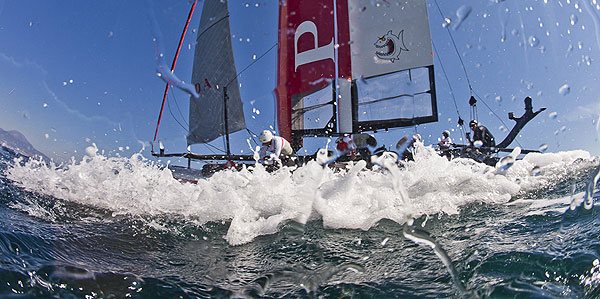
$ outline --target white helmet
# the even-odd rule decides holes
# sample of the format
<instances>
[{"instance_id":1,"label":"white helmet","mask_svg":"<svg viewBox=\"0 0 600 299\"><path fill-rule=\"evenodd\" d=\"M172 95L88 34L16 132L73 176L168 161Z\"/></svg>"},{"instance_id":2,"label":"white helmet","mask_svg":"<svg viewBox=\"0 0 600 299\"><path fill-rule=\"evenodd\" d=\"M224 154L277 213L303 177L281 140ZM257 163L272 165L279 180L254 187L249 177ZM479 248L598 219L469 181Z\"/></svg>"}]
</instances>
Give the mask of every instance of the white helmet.
<instances>
[{"instance_id":1,"label":"white helmet","mask_svg":"<svg viewBox=\"0 0 600 299\"><path fill-rule=\"evenodd\" d=\"M259 136L259 141L262 143L267 143L271 141L273 137L273 134L268 130L264 130Z\"/></svg>"},{"instance_id":2,"label":"white helmet","mask_svg":"<svg viewBox=\"0 0 600 299\"><path fill-rule=\"evenodd\" d=\"M443 133L444 135L449 136L450 136L450 131L448 130L444 130Z\"/></svg>"}]
</instances>

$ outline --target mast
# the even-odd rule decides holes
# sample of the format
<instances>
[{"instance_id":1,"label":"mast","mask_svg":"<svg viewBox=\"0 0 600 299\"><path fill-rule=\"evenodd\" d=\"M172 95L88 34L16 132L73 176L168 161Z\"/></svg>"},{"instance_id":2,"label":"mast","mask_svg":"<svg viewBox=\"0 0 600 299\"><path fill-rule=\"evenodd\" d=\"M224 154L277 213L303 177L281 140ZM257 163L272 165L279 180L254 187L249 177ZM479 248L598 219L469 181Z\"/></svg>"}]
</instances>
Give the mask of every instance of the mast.
<instances>
[{"instance_id":1,"label":"mast","mask_svg":"<svg viewBox=\"0 0 600 299\"><path fill-rule=\"evenodd\" d=\"M198 0L195 0L189 11L187 19L182 33L180 39L171 67L171 72L173 72L177 61L180 50L190 22L192 16ZM164 93L161 107L157 122L157 126L156 126L154 138L152 144L152 150L157 137L159 128L164 107L168 93L170 84L166 82L166 85Z\"/></svg>"},{"instance_id":2,"label":"mast","mask_svg":"<svg viewBox=\"0 0 600 299\"><path fill-rule=\"evenodd\" d=\"M228 117L227 102L228 98L227 91L227 87L224 87L223 89L224 93L223 91L224 97L223 95L224 115L225 136L226 140L226 155L229 156L231 155L230 148L229 132L228 127Z\"/></svg>"}]
</instances>

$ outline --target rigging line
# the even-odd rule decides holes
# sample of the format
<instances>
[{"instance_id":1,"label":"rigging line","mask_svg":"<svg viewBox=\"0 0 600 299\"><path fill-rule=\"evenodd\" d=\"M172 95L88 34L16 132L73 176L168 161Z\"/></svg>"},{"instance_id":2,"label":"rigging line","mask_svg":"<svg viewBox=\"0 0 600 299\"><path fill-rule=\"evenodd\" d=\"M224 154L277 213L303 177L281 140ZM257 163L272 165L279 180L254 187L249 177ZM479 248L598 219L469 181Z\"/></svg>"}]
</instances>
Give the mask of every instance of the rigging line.
<instances>
[{"instance_id":1,"label":"rigging line","mask_svg":"<svg viewBox=\"0 0 600 299\"><path fill-rule=\"evenodd\" d=\"M495 115L502 124L503 124L504 128L508 130L508 126L504 122L485 102L485 101L482 100L482 101L488 110ZM522 146L518 141L519 140L515 140L519 146L523 147ZM474 92L475 95L481 99L481 98L478 94Z\"/></svg>"},{"instance_id":2,"label":"rigging line","mask_svg":"<svg viewBox=\"0 0 600 299\"><path fill-rule=\"evenodd\" d=\"M432 45L434 49L434 51L440 62L440 66L443 74L446 79L454 105L458 116L460 117L460 114L457 103L454 93L453 89L450 83L449 78L446 72L442 62L441 60L441 56L439 54L435 45L436 44L432 42Z\"/></svg>"},{"instance_id":3,"label":"rigging line","mask_svg":"<svg viewBox=\"0 0 600 299\"><path fill-rule=\"evenodd\" d=\"M225 152L225 150L223 150L220 148L218 148L218 147L208 143L203 143L203 145L207 148L213 153L215 153L215 151L213 150L215 150L222 153L223 152Z\"/></svg>"},{"instance_id":4,"label":"rigging line","mask_svg":"<svg viewBox=\"0 0 600 299\"><path fill-rule=\"evenodd\" d=\"M456 99L454 93L453 89L450 83L449 78L446 72L442 62L441 57L438 52L434 42L432 40L432 45L436 56L438 59L443 74L446 79L446 81L450 90L450 94L453 100L457 115L458 115L459 119L462 119L461 115L459 111ZM460 129L462 136L460 137L466 137L464 126L464 125L460 125Z\"/></svg>"},{"instance_id":5,"label":"rigging line","mask_svg":"<svg viewBox=\"0 0 600 299\"><path fill-rule=\"evenodd\" d=\"M182 124L181 123L173 113L169 102L171 101L167 101L167 107L170 114L173 118L185 131L189 133L188 129Z\"/></svg>"},{"instance_id":6,"label":"rigging line","mask_svg":"<svg viewBox=\"0 0 600 299\"><path fill-rule=\"evenodd\" d=\"M232 79L225 85L225 87L229 86L232 82L238 78L242 73L261 59L274 48L276 47L278 43L275 43L274 45L265 52L259 57L247 66L241 71Z\"/></svg>"},{"instance_id":7,"label":"rigging line","mask_svg":"<svg viewBox=\"0 0 600 299\"><path fill-rule=\"evenodd\" d=\"M194 135L194 136L198 141L198 138L192 133L183 125L181 123L178 119L174 116L170 107L169 101L167 101L167 105L169 112L173 118L186 133L189 134ZM206 143L202 143L210 149L212 153L216 153L209 147L212 147L218 151L223 152L223 150L213 145L208 144Z\"/></svg>"},{"instance_id":8,"label":"rigging line","mask_svg":"<svg viewBox=\"0 0 600 299\"><path fill-rule=\"evenodd\" d=\"M197 0L196 0L190 9L187 20L182 33L177 49L176 53L173 60L171 68L171 72L173 72L175 67L180 50L192 16L197 3ZM167 82L165 90L158 119L154 137L152 144L152 148L156 140L164 107L165 102L167 97L170 84Z\"/></svg>"},{"instance_id":9,"label":"rigging line","mask_svg":"<svg viewBox=\"0 0 600 299\"><path fill-rule=\"evenodd\" d=\"M458 58L461 63L461 65L465 74L466 79L470 90L473 91L473 89L463 60L462 59L461 55L459 54L458 49L455 42L453 37L447 25L446 27L445 27L448 33L456 53ZM447 20L446 19L439 6L436 0L434 0L434 2L443 20Z\"/></svg>"},{"instance_id":10,"label":"rigging line","mask_svg":"<svg viewBox=\"0 0 600 299\"><path fill-rule=\"evenodd\" d=\"M254 143L255 145L259 145L254 138L255 135L256 137L256 134L252 131L250 129L246 128L247 133L249 134L250 138Z\"/></svg>"},{"instance_id":11,"label":"rigging line","mask_svg":"<svg viewBox=\"0 0 600 299\"><path fill-rule=\"evenodd\" d=\"M204 30L197 35L196 41L204 34L210 29L222 21L228 18L229 18L229 14L227 14L220 19L216 21L209 26Z\"/></svg>"},{"instance_id":12,"label":"rigging line","mask_svg":"<svg viewBox=\"0 0 600 299\"><path fill-rule=\"evenodd\" d=\"M465 67L464 61L463 61L461 56L458 51L456 44L448 26L446 26L446 29L451 40L453 46L461 64L461 66L464 72L471 94L475 94L494 115L499 119L502 124L506 127L506 125L503 121L487 104L483 98L476 94L472 87L472 85ZM444 16L438 3L437 4L437 0L433 0L442 18L445 20L445 16ZM473 108L472 120L475 116L478 119L476 108Z\"/></svg>"},{"instance_id":13,"label":"rigging line","mask_svg":"<svg viewBox=\"0 0 600 299\"><path fill-rule=\"evenodd\" d=\"M215 153L214 149L215 150L221 153L225 152L226 151L222 149L217 147L217 146L207 143L200 143L203 145L207 148L213 153ZM198 139L197 136L196 139Z\"/></svg>"},{"instance_id":14,"label":"rigging line","mask_svg":"<svg viewBox=\"0 0 600 299\"><path fill-rule=\"evenodd\" d=\"M219 148L218 147L211 144L202 142L197 142L202 144L206 147L213 153L216 153L211 148L215 149L217 151L221 152L221 153L226 151ZM200 140L195 134L191 133L196 140Z\"/></svg>"},{"instance_id":15,"label":"rigging line","mask_svg":"<svg viewBox=\"0 0 600 299\"><path fill-rule=\"evenodd\" d=\"M483 100L478 94L473 91L473 92L482 102L494 116L496 116L501 123L507 128L508 128L506 124L499 116L499 115L490 108L488 104L484 101Z\"/></svg>"},{"instance_id":16,"label":"rigging line","mask_svg":"<svg viewBox=\"0 0 600 299\"><path fill-rule=\"evenodd\" d=\"M184 117L178 104L178 102L176 98L175 94L172 90L171 92L171 95L173 99L175 105L178 111L181 118L185 124L185 125L189 127L189 123L185 121L185 117Z\"/></svg>"}]
</instances>

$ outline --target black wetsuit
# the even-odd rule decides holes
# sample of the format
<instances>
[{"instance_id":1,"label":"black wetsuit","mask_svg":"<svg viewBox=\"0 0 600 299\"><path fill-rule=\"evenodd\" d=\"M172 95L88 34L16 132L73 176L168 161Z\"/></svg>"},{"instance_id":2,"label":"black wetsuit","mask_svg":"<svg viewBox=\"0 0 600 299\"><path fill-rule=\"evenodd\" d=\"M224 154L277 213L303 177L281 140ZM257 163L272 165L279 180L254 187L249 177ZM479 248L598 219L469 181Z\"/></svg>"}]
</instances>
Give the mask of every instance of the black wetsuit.
<instances>
[{"instance_id":1,"label":"black wetsuit","mask_svg":"<svg viewBox=\"0 0 600 299\"><path fill-rule=\"evenodd\" d=\"M473 131L473 142L479 140L483 142L483 147L493 147L496 145L495 140L493 136L485 126L479 125Z\"/></svg>"}]
</instances>

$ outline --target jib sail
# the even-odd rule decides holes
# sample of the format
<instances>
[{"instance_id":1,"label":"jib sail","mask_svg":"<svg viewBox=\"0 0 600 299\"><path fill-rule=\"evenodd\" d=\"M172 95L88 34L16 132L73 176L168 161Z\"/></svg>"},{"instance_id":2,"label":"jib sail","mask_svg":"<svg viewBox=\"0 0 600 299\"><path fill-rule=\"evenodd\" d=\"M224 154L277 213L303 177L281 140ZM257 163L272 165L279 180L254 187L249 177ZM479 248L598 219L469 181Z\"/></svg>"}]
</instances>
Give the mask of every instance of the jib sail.
<instances>
[{"instance_id":1,"label":"jib sail","mask_svg":"<svg viewBox=\"0 0 600 299\"><path fill-rule=\"evenodd\" d=\"M191 97L190 100L188 144L206 143L226 134L226 132L232 133L246 128L241 98L236 73L231 40L229 17L227 1L205 1L203 7L196 44L193 67L192 81L200 97L198 98ZM228 129L225 128L225 102L227 103ZM225 89L227 97L225 101Z\"/></svg>"}]
</instances>

